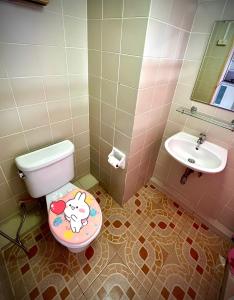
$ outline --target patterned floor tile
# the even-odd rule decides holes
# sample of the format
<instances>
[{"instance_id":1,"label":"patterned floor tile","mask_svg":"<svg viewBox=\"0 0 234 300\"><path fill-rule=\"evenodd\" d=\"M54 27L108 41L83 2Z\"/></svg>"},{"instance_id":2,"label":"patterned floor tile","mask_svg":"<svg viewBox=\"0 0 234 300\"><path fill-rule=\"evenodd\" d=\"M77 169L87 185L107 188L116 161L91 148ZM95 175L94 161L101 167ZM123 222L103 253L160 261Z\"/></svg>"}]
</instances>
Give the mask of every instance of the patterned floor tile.
<instances>
[{"instance_id":1,"label":"patterned floor tile","mask_svg":"<svg viewBox=\"0 0 234 300\"><path fill-rule=\"evenodd\" d=\"M48 224L44 224L24 236L24 242L29 251L28 257L18 247L12 246L3 252L4 259L15 294L17 300L40 299L44 300L57 299L140 299L148 300L165 299L187 299L210 300L218 299L219 290L222 282L224 267L220 257L225 256L231 245L229 240L220 236L212 231L195 216L187 212L176 203L157 190L154 185L148 184L142 188L122 207L117 203L99 186L94 187L91 192L95 196L101 207L103 215L103 226L100 234L83 253L75 254L70 252L56 241L50 232Z\"/></svg>"},{"instance_id":2,"label":"patterned floor tile","mask_svg":"<svg viewBox=\"0 0 234 300\"><path fill-rule=\"evenodd\" d=\"M121 258L117 255L115 255L108 265L101 273L85 293L86 299L130 299L146 299L146 294L145 290L134 275L130 270L123 262Z\"/></svg>"}]
</instances>

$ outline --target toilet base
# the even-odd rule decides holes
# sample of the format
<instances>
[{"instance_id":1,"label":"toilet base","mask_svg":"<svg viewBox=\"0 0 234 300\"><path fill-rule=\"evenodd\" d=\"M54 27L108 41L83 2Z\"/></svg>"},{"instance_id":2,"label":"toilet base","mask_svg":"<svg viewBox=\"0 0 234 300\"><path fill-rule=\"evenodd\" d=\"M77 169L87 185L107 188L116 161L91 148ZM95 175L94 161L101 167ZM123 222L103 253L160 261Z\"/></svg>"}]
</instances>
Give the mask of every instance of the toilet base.
<instances>
[{"instance_id":1,"label":"toilet base","mask_svg":"<svg viewBox=\"0 0 234 300\"><path fill-rule=\"evenodd\" d=\"M79 248L69 248L67 247L68 250L73 253L79 253L85 251L89 246L88 244L87 246Z\"/></svg>"}]
</instances>

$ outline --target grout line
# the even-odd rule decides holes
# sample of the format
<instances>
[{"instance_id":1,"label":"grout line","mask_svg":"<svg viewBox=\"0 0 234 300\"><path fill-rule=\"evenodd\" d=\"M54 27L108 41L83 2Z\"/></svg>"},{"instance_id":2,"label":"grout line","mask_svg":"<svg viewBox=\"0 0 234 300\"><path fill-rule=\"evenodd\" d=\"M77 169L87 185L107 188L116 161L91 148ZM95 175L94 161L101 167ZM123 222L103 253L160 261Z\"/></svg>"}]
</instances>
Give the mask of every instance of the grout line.
<instances>
[{"instance_id":1,"label":"grout line","mask_svg":"<svg viewBox=\"0 0 234 300\"><path fill-rule=\"evenodd\" d=\"M50 132L51 142L53 142L53 137L51 123L50 115L49 113L48 102L45 102L46 109L49 123L48 126L49 124ZM47 99L45 88L45 81L43 77L43 90L45 99Z\"/></svg>"}]
</instances>

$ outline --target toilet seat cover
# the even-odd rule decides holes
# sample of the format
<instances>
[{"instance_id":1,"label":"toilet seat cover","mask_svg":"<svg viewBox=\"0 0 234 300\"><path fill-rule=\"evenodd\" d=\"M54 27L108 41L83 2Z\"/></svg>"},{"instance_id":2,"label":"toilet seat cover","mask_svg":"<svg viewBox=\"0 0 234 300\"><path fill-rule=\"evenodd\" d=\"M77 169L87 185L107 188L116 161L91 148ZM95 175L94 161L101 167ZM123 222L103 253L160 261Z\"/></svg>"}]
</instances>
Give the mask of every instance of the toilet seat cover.
<instances>
[{"instance_id":1,"label":"toilet seat cover","mask_svg":"<svg viewBox=\"0 0 234 300\"><path fill-rule=\"evenodd\" d=\"M49 215L49 225L51 230L53 234L61 240L63 240L68 243L75 244L81 244L85 243L95 235L99 231L102 224L102 215L100 207L95 198L88 192L79 188L77 188L56 201L54 201L50 204Z\"/></svg>"}]
</instances>

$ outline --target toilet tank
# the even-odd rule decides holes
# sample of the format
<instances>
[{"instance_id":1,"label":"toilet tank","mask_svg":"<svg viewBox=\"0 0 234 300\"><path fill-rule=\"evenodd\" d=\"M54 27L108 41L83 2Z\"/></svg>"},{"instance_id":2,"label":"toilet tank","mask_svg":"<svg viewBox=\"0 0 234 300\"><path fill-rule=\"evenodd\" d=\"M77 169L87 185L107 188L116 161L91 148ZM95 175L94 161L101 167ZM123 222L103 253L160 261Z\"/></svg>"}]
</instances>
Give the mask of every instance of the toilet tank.
<instances>
[{"instance_id":1,"label":"toilet tank","mask_svg":"<svg viewBox=\"0 0 234 300\"><path fill-rule=\"evenodd\" d=\"M29 193L33 198L37 198L48 194L63 186L64 185L74 178L74 147L73 143L68 140L66 140L41 149L40 149L18 157L15 160L20 176L24 180Z\"/></svg>"}]
</instances>

